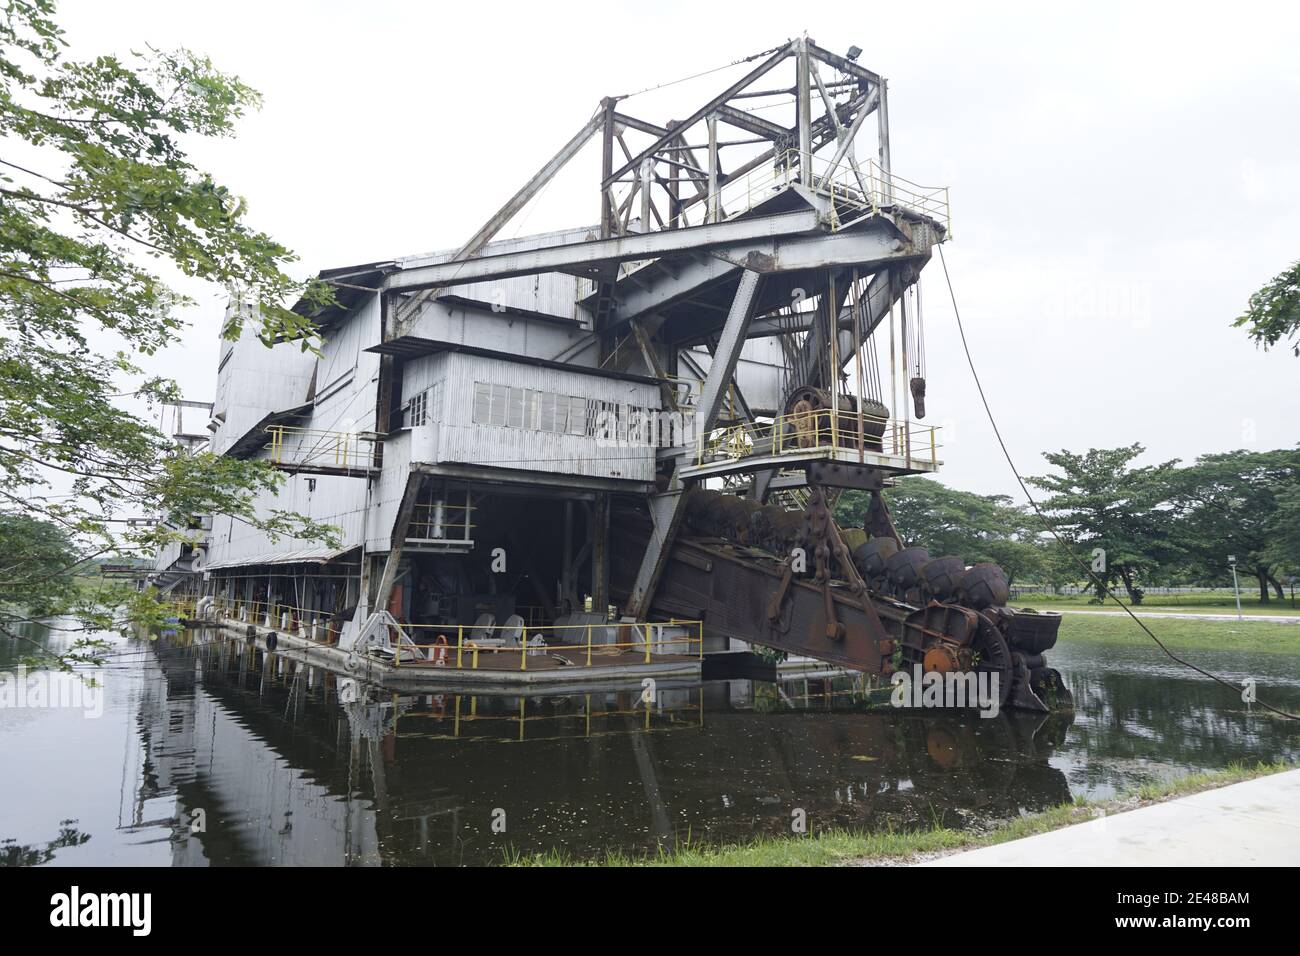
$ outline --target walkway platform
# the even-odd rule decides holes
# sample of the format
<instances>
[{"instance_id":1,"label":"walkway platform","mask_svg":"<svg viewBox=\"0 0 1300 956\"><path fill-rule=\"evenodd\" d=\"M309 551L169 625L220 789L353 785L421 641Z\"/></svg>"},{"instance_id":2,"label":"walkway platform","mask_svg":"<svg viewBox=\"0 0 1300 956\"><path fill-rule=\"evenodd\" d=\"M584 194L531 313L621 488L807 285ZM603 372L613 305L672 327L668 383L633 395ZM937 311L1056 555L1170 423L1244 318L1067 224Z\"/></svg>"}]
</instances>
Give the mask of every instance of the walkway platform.
<instances>
[{"instance_id":1,"label":"walkway platform","mask_svg":"<svg viewBox=\"0 0 1300 956\"><path fill-rule=\"evenodd\" d=\"M947 856L920 864L924 866L1092 866L1101 867L1166 866L1300 866L1300 770L1293 770L1187 796L1024 839Z\"/></svg>"},{"instance_id":2,"label":"walkway platform","mask_svg":"<svg viewBox=\"0 0 1300 956\"><path fill-rule=\"evenodd\" d=\"M221 618L214 621L189 621L188 627L215 627L233 636L251 638L265 650L267 637L275 634L277 654L389 689L415 693L457 693L520 692L535 688L555 694L577 693L640 686L647 676L662 684L666 680L699 681L703 662L695 655L655 654L648 663L643 653L594 651L588 665L586 653L560 646L548 648L545 654L529 654L527 669L521 669L519 651L483 652L471 667L399 665L372 657L351 654L334 645L324 644L284 630ZM570 662L566 665L559 662L561 656Z\"/></svg>"}]
</instances>

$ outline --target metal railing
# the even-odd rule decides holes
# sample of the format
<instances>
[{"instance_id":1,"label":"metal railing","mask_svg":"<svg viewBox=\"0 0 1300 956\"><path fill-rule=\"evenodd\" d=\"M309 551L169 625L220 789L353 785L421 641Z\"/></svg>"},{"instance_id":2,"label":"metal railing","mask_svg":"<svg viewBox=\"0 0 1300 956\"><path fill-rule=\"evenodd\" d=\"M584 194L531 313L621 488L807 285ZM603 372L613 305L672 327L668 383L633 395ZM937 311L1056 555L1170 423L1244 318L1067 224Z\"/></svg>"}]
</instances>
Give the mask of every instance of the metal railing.
<instances>
[{"instance_id":1,"label":"metal railing","mask_svg":"<svg viewBox=\"0 0 1300 956\"><path fill-rule=\"evenodd\" d=\"M703 621L670 620L665 622L619 622L584 624L528 626L521 629L518 639L510 643L491 634L507 630L503 625L490 628L486 636L474 637L475 632L485 630L475 625L400 625L413 643L399 645L393 662L396 667L424 666L479 669L484 655L519 655L518 670L527 671L529 658L560 652L574 655L580 659L568 662L592 668L594 657L635 655L648 665L656 654L703 658ZM403 659L406 651L411 651L410 659ZM561 638L553 641L548 636Z\"/></svg>"},{"instance_id":2,"label":"metal railing","mask_svg":"<svg viewBox=\"0 0 1300 956\"><path fill-rule=\"evenodd\" d=\"M569 663L591 667L595 657L634 655L649 664L656 653L703 658L703 623L699 620L672 620L661 622L620 622L562 625L524 625L519 640L509 643L498 635L507 630L506 626L446 625L399 623L402 634L393 641L393 665L399 667L449 667L476 670L489 661L505 659L489 656L519 654L518 670L528 671L529 657L559 652L576 655ZM218 618L266 627L327 646L337 646L342 629L329 611L297 607L283 602L247 601L218 596L210 598ZM166 603L180 617L194 617L197 597L184 597Z\"/></svg>"},{"instance_id":3,"label":"metal railing","mask_svg":"<svg viewBox=\"0 0 1300 956\"><path fill-rule=\"evenodd\" d=\"M822 451L852 451L864 459L866 454L883 455L903 460L908 468L917 463L938 466L939 426L926 426L842 408L836 413L828 408L782 415L769 422L761 421L714 429L700 443L697 460L699 465L760 455L804 454Z\"/></svg>"},{"instance_id":4,"label":"metal railing","mask_svg":"<svg viewBox=\"0 0 1300 956\"><path fill-rule=\"evenodd\" d=\"M414 506L407 533L408 540L421 540L470 543L476 523L471 520L476 507L470 500L463 504L455 504L445 500L430 502L417 502Z\"/></svg>"},{"instance_id":5,"label":"metal railing","mask_svg":"<svg viewBox=\"0 0 1300 956\"><path fill-rule=\"evenodd\" d=\"M812 168L813 180L811 190L832 200L833 228L841 228L868 216L903 211L932 220L944 229L947 239L952 237L952 225L948 186L926 187L884 170L876 161L853 165L844 157L833 168L828 158L803 154L796 148L780 153L764 166L729 180L718 189L719 218L730 218L750 211L783 190L801 181L800 164L805 163Z\"/></svg>"},{"instance_id":6,"label":"metal railing","mask_svg":"<svg viewBox=\"0 0 1300 956\"><path fill-rule=\"evenodd\" d=\"M334 431L283 425L272 425L265 428L270 439L266 448L270 462L279 467L328 470L361 471L373 468L376 448L383 443L375 433Z\"/></svg>"}]
</instances>

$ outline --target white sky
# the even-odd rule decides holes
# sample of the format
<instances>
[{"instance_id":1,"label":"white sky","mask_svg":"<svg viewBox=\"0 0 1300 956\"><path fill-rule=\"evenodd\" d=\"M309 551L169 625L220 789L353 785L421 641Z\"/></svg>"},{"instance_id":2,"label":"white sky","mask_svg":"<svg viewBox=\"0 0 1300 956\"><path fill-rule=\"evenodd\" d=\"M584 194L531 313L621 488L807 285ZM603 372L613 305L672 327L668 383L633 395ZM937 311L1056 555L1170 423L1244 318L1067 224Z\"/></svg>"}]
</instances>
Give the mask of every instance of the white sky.
<instances>
[{"instance_id":1,"label":"white sky","mask_svg":"<svg viewBox=\"0 0 1300 956\"><path fill-rule=\"evenodd\" d=\"M1300 440L1300 361L1284 350L1261 353L1231 322L1254 290L1300 255L1300 6L1277 4L1034 4L1030 5L787 3L553 3L242 2L208 3L63 1L59 15L77 56L183 44L262 91L266 103L229 142L195 144L195 159L250 203L250 221L297 251L307 271L458 246L589 118L602 95L626 93L728 63L804 32L833 52L861 45L861 63L889 78L894 172L920 183L950 185L955 236L945 249L977 365L1017 464L1027 475L1045 471L1040 451L1145 443L1151 461L1233 449L1290 447ZM964 363L937 257L924 272L930 421L945 426L945 483L982 493L1015 492ZM187 286L202 302L182 343L149 366L179 379L189 398L211 399L224 292ZM595 222L598 206L594 156L568 171L504 236ZM683 116L739 73L733 70L625 102L620 108L654 122Z\"/></svg>"}]
</instances>

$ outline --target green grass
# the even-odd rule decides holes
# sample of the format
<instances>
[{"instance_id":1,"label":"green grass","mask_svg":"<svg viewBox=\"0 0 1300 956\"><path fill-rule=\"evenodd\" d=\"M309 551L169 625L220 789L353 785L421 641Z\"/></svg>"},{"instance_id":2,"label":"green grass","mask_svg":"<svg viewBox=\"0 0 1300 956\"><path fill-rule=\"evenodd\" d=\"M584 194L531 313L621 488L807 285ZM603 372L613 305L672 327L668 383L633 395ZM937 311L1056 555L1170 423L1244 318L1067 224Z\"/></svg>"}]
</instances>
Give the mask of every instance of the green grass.
<instances>
[{"instance_id":1,"label":"green grass","mask_svg":"<svg viewBox=\"0 0 1300 956\"><path fill-rule=\"evenodd\" d=\"M562 852L527 855L509 854L505 863L518 866L821 866L879 862L904 862L919 855L982 847L1030 836L1155 802L1295 768L1281 761L1254 765L1230 764L1225 770L1190 774L1173 780L1148 784L1115 799L1095 802L1077 800L1037 813L1008 820L987 831L967 831L938 827L909 831L867 832L833 831L802 837L763 837L748 843L713 846L687 845L679 849L641 856L615 851L594 859L576 859Z\"/></svg>"},{"instance_id":2,"label":"green grass","mask_svg":"<svg viewBox=\"0 0 1300 956\"><path fill-rule=\"evenodd\" d=\"M1229 592L1222 592L1176 595L1148 595L1141 604L1132 606L1136 611L1219 614L1237 614L1234 596ZM1097 610L1118 611L1122 609L1111 599L1102 604L1090 603L1087 595L1059 595L1026 593L1018 596L1008 603L1018 607L1031 607L1044 610ZM1242 592L1242 615L1300 616L1300 595L1293 608L1289 594L1285 600L1274 599L1268 603L1260 602L1257 592ZM1120 594L1123 604L1129 605L1129 601Z\"/></svg>"},{"instance_id":3,"label":"green grass","mask_svg":"<svg viewBox=\"0 0 1300 956\"><path fill-rule=\"evenodd\" d=\"M1300 654L1300 625L1268 623L1262 622L1149 618L1142 621L1171 650L1222 650L1270 653ZM1144 644L1158 651L1151 639L1128 616L1103 616L1072 614L1066 610L1064 614L1058 638L1058 646L1078 643L1112 646L1118 645L1135 646Z\"/></svg>"}]
</instances>

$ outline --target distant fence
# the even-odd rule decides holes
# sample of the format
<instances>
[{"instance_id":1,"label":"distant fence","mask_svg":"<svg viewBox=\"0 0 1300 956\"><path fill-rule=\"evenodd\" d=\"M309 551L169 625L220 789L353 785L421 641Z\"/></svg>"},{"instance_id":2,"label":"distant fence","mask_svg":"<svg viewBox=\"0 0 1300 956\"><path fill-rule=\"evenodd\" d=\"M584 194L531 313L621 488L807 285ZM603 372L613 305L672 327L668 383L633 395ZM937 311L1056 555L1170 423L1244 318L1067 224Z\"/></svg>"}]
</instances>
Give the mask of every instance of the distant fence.
<instances>
[{"instance_id":1,"label":"distant fence","mask_svg":"<svg viewBox=\"0 0 1300 956\"><path fill-rule=\"evenodd\" d=\"M1010 587L1011 596L1015 598L1030 594L1038 594L1058 596L1071 596L1088 595L1094 593L1094 588L1074 585L1056 587L1040 584L1018 584ZM1150 586L1142 585L1143 595L1150 596L1163 595L1170 596L1200 594L1232 594L1233 590L1230 586L1208 587L1186 586ZM1121 587L1112 587L1113 591L1122 595L1125 590ZM1248 590L1243 587L1243 594Z\"/></svg>"}]
</instances>

